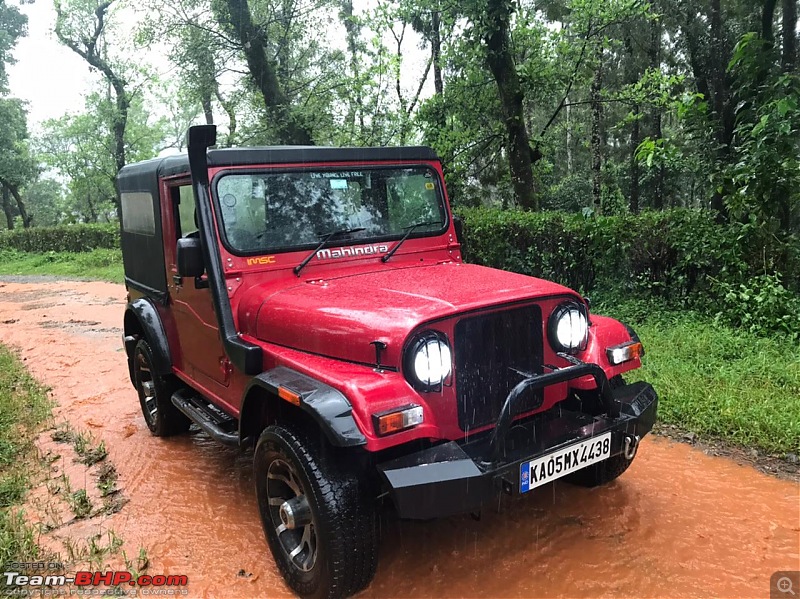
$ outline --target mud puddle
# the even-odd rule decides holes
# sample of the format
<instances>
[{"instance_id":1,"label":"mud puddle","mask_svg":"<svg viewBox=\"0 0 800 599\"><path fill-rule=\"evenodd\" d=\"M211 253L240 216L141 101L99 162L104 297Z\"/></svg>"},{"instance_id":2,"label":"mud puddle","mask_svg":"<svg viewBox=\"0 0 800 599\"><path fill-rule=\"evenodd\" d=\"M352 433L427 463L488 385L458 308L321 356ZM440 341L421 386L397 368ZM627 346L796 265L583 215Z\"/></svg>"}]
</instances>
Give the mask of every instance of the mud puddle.
<instances>
[{"instance_id":1,"label":"mud puddle","mask_svg":"<svg viewBox=\"0 0 800 599\"><path fill-rule=\"evenodd\" d=\"M497 511L484 512L479 522L467 516L422 523L385 518L378 575L363 597L576 597L605 595L646 597L769 596L769 575L778 570L800 569L800 486L668 440L647 437L633 466L620 480L602 489L586 490L556 482L527 497L501 500ZM125 292L119 285L79 282L1 282L0 290L0 342L17 347L31 372L54 391L56 417L102 441L118 474L117 484L127 501L115 514L104 511L75 525L60 527L43 535L53 542L112 531L130 557L145 549L150 574L187 574L190 597L291 597L276 570L260 528L250 469L251 454L219 446L200 433L164 440L149 436L129 379L119 336Z\"/></svg>"}]
</instances>

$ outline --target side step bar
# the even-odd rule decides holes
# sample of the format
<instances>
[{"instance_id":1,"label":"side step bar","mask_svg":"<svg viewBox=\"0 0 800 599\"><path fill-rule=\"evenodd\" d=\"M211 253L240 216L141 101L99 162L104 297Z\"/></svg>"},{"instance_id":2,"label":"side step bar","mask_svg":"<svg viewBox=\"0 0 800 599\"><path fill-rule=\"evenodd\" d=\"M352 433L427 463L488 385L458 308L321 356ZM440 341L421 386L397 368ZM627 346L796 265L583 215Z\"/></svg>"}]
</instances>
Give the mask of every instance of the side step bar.
<instances>
[{"instance_id":1,"label":"side step bar","mask_svg":"<svg viewBox=\"0 0 800 599\"><path fill-rule=\"evenodd\" d=\"M184 414L212 438L226 445L239 446L239 437L236 431L236 421L232 418L215 407L209 404L201 397L191 390L187 389L180 389L173 394L171 398L172 403Z\"/></svg>"}]
</instances>

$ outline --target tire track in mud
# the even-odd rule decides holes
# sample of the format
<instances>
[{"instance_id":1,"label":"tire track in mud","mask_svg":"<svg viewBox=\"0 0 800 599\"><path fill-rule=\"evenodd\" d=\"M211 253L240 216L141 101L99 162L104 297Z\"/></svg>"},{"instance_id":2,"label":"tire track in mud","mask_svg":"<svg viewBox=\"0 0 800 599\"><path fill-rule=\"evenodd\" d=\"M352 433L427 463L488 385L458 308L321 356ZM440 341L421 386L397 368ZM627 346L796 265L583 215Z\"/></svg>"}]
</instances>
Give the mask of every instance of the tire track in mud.
<instances>
[{"instance_id":1,"label":"tire track in mud","mask_svg":"<svg viewBox=\"0 0 800 599\"><path fill-rule=\"evenodd\" d=\"M800 569L800 487L797 483L775 479L726 459L707 456L692 447L648 436L635 463L621 479L604 488L587 490L556 482L525 498L501 498L498 511L485 512L479 522L467 515L430 522L402 522L385 517L378 574L363 597L533 597L619 595L640 597L769 596L769 576L776 570ZM63 419L103 440L120 475L119 484L130 501L120 512L57 534L87 534L87 528L111 529L123 539L129 556L144 546L151 561L148 573L188 575L190 597L291 597L274 566L260 527L250 467L251 454L217 445L201 433L167 439L151 438L140 412L137 397L130 384L120 338L125 289L118 285L92 282L54 281L0 282L0 342L18 348L32 374L54 390L56 420Z\"/></svg>"}]
</instances>

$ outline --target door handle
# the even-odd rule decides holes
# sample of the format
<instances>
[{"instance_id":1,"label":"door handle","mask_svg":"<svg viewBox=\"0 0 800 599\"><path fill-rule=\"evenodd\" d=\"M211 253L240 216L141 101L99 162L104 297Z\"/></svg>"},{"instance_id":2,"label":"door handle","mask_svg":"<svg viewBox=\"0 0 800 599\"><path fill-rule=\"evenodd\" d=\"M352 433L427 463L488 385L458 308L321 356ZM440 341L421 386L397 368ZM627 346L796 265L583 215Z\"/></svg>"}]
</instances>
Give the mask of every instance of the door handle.
<instances>
[{"instance_id":1,"label":"door handle","mask_svg":"<svg viewBox=\"0 0 800 599\"><path fill-rule=\"evenodd\" d=\"M178 287L182 286L183 278L179 275L173 275L173 281L174 285Z\"/></svg>"}]
</instances>

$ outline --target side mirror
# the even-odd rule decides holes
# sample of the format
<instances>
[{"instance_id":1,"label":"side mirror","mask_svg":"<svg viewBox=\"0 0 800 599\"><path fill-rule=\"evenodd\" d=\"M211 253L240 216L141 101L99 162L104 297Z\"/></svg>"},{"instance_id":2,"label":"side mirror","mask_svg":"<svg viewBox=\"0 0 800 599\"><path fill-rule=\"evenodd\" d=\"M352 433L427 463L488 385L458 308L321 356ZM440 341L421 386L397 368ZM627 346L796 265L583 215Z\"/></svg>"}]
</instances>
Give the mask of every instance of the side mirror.
<instances>
[{"instance_id":1,"label":"side mirror","mask_svg":"<svg viewBox=\"0 0 800 599\"><path fill-rule=\"evenodd\" d=\"M459 216L454 216L453 221L456 237L457 242L461 245L464 243L463 238L463 219Z\"/></svg>"},{"instance_id":2,"label":"side mirror","mask_svg":"<svg viewBox=\"0 0 800 599\"><path fill-rule=\"evenodd\" d=\"M177 269L180 277L199 277L204 273L205 269L200 242L199 238L180 238L177 243Z\"/></svg>"}]
</instances>

